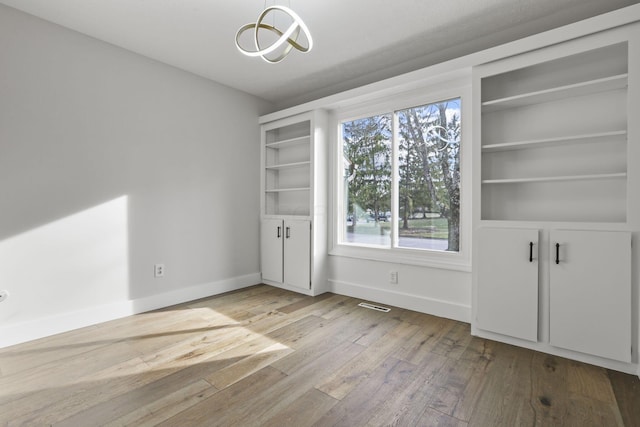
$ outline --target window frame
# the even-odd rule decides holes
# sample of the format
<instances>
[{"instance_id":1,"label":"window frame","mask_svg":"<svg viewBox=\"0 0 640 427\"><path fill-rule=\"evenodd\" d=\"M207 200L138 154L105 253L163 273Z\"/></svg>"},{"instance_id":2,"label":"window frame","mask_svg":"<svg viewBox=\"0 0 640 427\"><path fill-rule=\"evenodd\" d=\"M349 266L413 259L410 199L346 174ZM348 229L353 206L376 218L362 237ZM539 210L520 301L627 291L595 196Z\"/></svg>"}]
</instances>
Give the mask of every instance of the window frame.
<instances>
[{"instance_id":1,"label":"window frame","mask_svg":"<svg viewBox=\"0 0 640 427\"><path fill-rule=\"evenodd\" d=\"M470 80L447 86L423 87L408 93L378 99L357 105L332 110L330 121L330 191L329 240L329 255L438 268L465 271L471 271L471 225L472 219L471 186L471 131L472 113ZM452 252L423 249L403 248L397 246L397 229L399 198L398 144L394 141L392 145L392 182L391 197L393 226L391 232L391 243L389 247L352 243L345 243L341 241L346 219L343 214L344 208L343 169L343 144L341 127L342 122L391 113L394 125L392 138L397 139L397 111L440 102L460 97L461 122L460 159L460 251Z\"/></svg>"}]
</instances>

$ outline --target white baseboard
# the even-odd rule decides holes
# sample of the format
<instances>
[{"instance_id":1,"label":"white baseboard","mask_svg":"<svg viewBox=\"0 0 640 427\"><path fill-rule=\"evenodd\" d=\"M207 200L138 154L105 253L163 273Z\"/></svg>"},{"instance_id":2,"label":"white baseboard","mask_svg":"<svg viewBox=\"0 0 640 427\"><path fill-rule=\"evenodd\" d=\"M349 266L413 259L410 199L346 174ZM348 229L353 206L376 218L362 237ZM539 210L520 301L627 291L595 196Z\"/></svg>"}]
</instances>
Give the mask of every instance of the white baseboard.
<instances>
[{"instance_id":1,"label":"white baseboard","mask_svg":"<svg viewBox=\"0 0 640 427\"><path fill-rule=\"evenodd\" d=\"M136 299L96 306L85 309L37 319L30 321L0 328L0 348L6 347L17 344L120 318L181 303L211 296L226 292L243 288L261 283L260 272L204 284L192 286L183 289Z\"/></svg>"},{"instance_id":2,"label":"white baseboard","mask_svg":"<svg viewBox=\"0 0 640 427\"><path fill-rule=\"evenodd\" d=\"M329 279L329 291L338 294L363 299L374 302L396 306L402 308L469 323L471 319L471 307L469 306L431 298L410 294L370 287L358 284L334 280Z\"/></svg>"}]
</instances>

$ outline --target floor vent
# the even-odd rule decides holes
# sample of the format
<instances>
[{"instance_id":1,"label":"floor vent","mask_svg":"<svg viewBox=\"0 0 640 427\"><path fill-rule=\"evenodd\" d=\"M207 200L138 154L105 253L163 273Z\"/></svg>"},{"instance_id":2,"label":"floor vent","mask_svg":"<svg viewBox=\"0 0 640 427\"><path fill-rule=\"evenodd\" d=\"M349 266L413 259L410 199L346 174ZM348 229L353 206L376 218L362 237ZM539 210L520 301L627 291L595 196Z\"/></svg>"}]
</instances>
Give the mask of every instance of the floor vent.
<instances>
[{"instance_id":1,"label":"floor vent","mask_svg":"<svg viewBox=\"0 0 640 427\"><path fill-rule=\"evenodd\" d=\"M363 303L359 303L358 306L375 310L383 312L389 312L390 310L390 308L388 308L371 304L362 302Z\"/></svg>"}]
</instances>

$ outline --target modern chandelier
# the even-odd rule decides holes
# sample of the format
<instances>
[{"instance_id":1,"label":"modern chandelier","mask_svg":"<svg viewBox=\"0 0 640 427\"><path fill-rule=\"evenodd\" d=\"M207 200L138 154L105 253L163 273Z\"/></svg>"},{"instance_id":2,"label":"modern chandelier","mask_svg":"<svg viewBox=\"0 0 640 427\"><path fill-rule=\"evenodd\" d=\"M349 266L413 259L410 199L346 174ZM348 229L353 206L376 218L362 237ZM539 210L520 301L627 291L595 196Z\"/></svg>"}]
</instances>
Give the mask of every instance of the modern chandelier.
<instances>
[{"instance_id":1,"label":"modern chandelier","mask_svg":"<svg viewBox=\"0 0 640 427\"><path fill-rule=\"evenodd\" d=\"M292 9L282 6L275 5L265 8L258 17L256 22L247 24L241 27L237 32L235 38L236 46L240 52L251 57L260 57L265 61L269 63L277 63L281 61L290 53L293 48L303 53L308 52L312 49L313 43L311 35L307 27L299 16ZM288 15L292 22L290 26L284 31L275 27L275 15L278 13ZM262 46L259 39L259 33L262 29L277 35L278 39L269 46ZM240 38L244 32L253 30L254 48L244 49L240 44ZM297 41L301 31L307 40L307 46L305 47ZM270 15L274 15L274 24L272 25L265 23L265 19Z\"/></svg>"}]
</instances>

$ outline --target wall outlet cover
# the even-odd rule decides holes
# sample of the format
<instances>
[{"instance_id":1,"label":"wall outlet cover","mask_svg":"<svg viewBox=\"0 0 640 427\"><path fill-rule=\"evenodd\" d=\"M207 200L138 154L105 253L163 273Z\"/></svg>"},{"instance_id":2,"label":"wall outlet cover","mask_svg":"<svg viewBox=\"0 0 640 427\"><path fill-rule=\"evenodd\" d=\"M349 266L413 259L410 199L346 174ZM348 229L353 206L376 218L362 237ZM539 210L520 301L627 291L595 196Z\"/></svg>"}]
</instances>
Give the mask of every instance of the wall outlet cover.
<instances>
[{"instance_id":1,"label":"wall outlet cover","mask_svg":"<svg viewBox=\"0 0 640 427\"><path fill-rule=\"evenodd\" d=\"M163 277L165 273L165 268L164 264L155 264L154 267L154 277Z\"/></svg>"},{"instance_id":2,"label":"wall outlet cover","mask_svg":"<svg viewBox=\"0 0 640 427\"><path fill-rule=\"evenodd\" d=\"M398 282L398 272L396 271L390 271L389 276L389 282L392 284L397 284Z\"/></svg>"}]
</instances>

